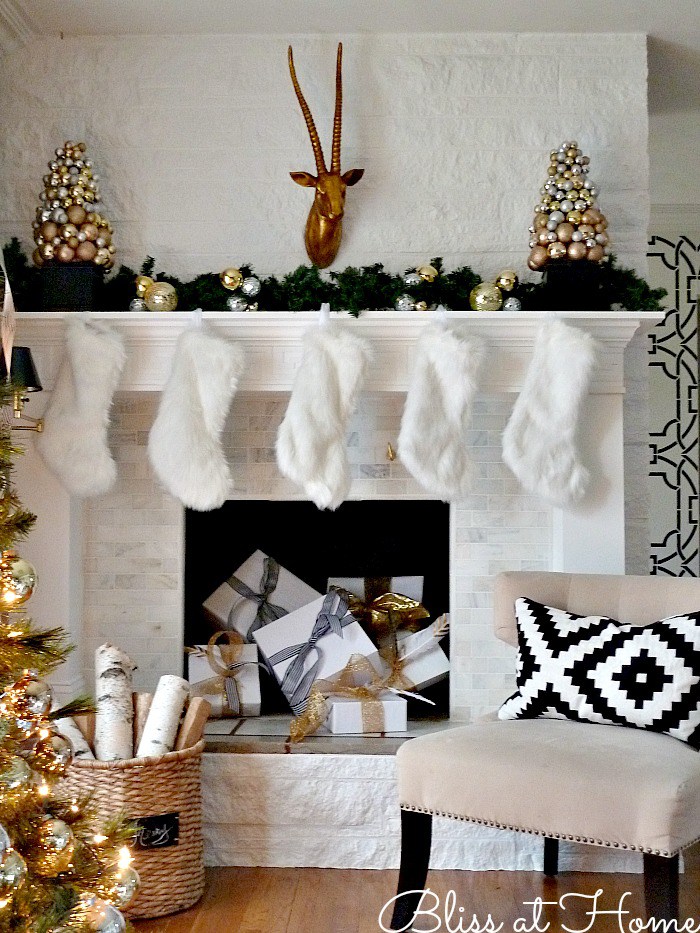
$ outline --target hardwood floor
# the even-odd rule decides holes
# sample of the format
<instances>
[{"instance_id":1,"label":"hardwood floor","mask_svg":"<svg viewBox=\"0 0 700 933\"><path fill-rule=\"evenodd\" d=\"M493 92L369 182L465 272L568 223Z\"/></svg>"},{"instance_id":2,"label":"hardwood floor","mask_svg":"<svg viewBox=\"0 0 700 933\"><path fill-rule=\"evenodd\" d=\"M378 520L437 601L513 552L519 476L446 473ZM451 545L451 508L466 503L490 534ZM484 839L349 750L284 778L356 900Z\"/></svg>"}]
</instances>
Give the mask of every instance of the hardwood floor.
<instances>
[{"instance_id":1,"label":"hardwood floor","mask_svg":"<svg viewBox=\"0 0 700 933\"><path fill-rule=\"evenodd\" d=\"M390 871L307 869L221 868L207 870L207 888L201 901L190 910L160 919L134 922L135 933L332 933L381 933L377 914L394 893L398 872ZM631 917L645 919L641 875L629 874L563 873L553 880L531 872L481 872L431 871L427 885L441 899L434 916L425 916L416 923L417 928L437 933L472 933L471 916L476 913L483 933L490 913L496 929L501 922L503 933L513 933L515 921L522 916L528 920L515 929L537 933L546 929L555 933L565 925L571 930L592 933L619 933L627 930ZM700 868L692 867L681 876L681 920L692 916L696 929L700 928ZM616 910L623 895L630 891L622 906L631 913L619 924L616 914L591 917L592 899L598 889L603 890L597 902L598 911ZM538 926L533 925L533 907L523 905L538 898L555 902L571 892L589 897L568 897L560 905L544 906ZM456 906L450 921L445 918L446 899L450 889L456 893Z\"/></svg>"}]
</instances>

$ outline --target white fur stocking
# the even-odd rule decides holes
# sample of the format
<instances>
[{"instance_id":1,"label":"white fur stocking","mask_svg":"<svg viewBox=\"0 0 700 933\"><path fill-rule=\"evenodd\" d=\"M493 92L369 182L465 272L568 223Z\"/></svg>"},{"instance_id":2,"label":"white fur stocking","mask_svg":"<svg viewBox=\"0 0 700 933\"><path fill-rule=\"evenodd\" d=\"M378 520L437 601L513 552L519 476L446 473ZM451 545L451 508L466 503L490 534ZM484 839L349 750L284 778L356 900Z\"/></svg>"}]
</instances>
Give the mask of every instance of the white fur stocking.
<instances>
[{"instance_id":1,"label":"white fur stocking","mask_svg":"<svg viewBox=\"0 0 700 933\"><path fill-rule=\"evenodd\" d=\"M346 429L364 379L371 352L367 341L351 333L345 324L323 322L305 333L303 359L295 378L287 411L278 432L276 447L277 462L281 472L304 490L319 509L336 509L344 500L349 492L350 480L346 449Z\"/></svg>"},{"instance_id":2,"label":"white fur stocking","mask_svg":"<svg viewBox=\"0 0 700 933\"><path fill-rule=\"evenodd\" d=\"M424 488L445 501L462 497L469 492L472 476L472 463L467 444L466 433L470 423L472 405L484 352L484 344L480 338L463 336L441 323L427 325L419 337L415 366L407 393L398 440L398 453L406 468Z\"/></svg>"},{"instance_id":3,"label":"white fur stocking","mask_svg":"<svg viewBox=\"0 0 700 933\"><path fill-rule=\"evenodd\" d=\"M576 438L582 403L587 393L595 363L596 343L591 335L558 319L543 323L537 336L533 356L528 368L523 385L503 435L503 459L525 489L559 506L575 503L583 496L589 479L588 472L579 460Z\"/></svg>"},{"instance_id":4,"label":"white fur stocking","mask_svg":"<svg viewBox=\"0 0 700 933\"><path fill-rule=\"evenodd\" d=\"M178 340L169 377L163 390L157 415L149 434L148 452L151 465L164 487L187 507L200 511L206 511L220 507L229 495L231 480L230 470L220 440L229 408L243 370L244 360L241 348L211 332L205 325L200 323L185 330Z\"/></svg>"},{"instance_id":5,"label":"white fur stocking","mask_svg":"<svg viewBox=\"0 0 700 933\"><path fill-rule=\"evenodd\" d=\"M44 430L37 438L37 447L46 464L58 477L71 494L81 497L97 496L108 491L116 480L116 467L107 443L107 434L111 404L125 361L125 351L122 337L104 324L91 317L77 315L67 318L65 352L44 421Z\"/></svg>"}]
</instances>

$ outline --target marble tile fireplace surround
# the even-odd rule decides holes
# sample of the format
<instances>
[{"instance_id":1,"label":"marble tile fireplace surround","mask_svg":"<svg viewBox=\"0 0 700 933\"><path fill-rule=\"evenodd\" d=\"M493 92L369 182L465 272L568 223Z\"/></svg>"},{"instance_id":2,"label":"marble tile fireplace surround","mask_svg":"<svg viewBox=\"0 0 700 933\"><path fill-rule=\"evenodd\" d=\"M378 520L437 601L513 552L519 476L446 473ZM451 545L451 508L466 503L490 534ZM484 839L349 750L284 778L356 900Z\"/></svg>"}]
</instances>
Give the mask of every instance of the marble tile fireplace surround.
<instances>
[{"instance_id":1,"label":"marble tile fireplace surround","mask_svg":"<svg viewBox=\"0 0 700 933\"><path fill-rule=\"evenodd\" d=\"M451 324L486 338L489 355L469 437L477 472L471 496L450 506L451 721L468 720L498 706L513 684L513 653L491 635L492 575L503 569L552 569L612 573L625 571L624 433L623 429L624 351L642 322L627 312L562 314L571 323L592 332L602 348L579 441L594 480L583 506L569 512L554 508L522 491L501 460L499 439L529 361L542 313L450 313ZM29 441L16 475L20 494L40 519L22 553L38 565L41 583L31 607L37 621L65 626L79 649L55 682L66 693L91 682L93 648L106 640L117 642L138 661L138 688L152 688L162 672L180 671L182 655L184 564L184 511L157 484L147 461L145 445L177 337L188 322L186 314L99 315L126 336L127 364L114 406L110 442L118 467L118 483L109 495L82 503L72 500L43 465ZM208 863L385 867L396 865L398 821L391 755L312 755L299 750L293 755L205 754L205 827ZM300 494L277 473L273 443L300 356L302 332L315 321L316 314L240 314L204 315L216 330L243 345L247 369L223 435L234 478L230 499L294 499ZM351 498L414 499L427 497L398 462L386 461L386 441L395 443L411 366L412 349L430 314L375 312L343 321L370 339L376 352L371 374L347 438L354 476ZM541 847L533 840L483 828L451 824L441 828L440 867L532 868L541 865ZM51 391L63 347L63 320L60 314L23 314L19 322L17 342L31 346L44 387ZM569 867L612 867L611 854L574 848L563 856ZM27 412L38 415L49 393L33 397Z\"/></svg>"}]
</instances>

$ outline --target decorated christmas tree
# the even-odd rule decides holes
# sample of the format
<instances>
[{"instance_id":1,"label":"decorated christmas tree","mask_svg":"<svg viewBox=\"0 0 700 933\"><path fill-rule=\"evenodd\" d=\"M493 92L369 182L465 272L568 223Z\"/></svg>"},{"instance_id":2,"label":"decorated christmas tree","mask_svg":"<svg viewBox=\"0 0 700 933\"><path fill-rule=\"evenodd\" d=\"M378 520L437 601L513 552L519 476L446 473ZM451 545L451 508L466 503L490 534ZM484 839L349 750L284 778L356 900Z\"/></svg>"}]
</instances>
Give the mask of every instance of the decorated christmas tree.
<instances>
[{"instance_id":1,"label":"decorated christmas tree","mask_svg":"<svg viewBox=\"0 0 700 933\"><path fill-rule=\"evenodd\" d=\"M39 196L41 202L37 210L33 228L36 245L32 258L37 267L52 262L63 263L91 263L109 270L113 265L115 249L112 243L112 226L102 214L98 178L93 171L92 161L85 155L86 145L82 142L65 141L48 164L49 172L43 176L43 188Z\"/></svg>"},{"instance_id":2,"label":"decorated christmas tree","mask_svg":"<svg viewBox=\"0 0 700 933\"><path fill-rule=\"evenodd\" d=\"M138 884L127 844L132 828L117 815L106 825L97 824L88 798L81 799L61 792L60 780L72 762L73 748L57 727L63 717L84 713L90 704L82 698L57 709L45 678L63 662L71 649L61 628L38 629L23 609L37 583L34 568L11 548L33 525L36 517L23 508L12 482L12 460L20 451L12 445L9 425L0 421L0 670L0 931L25 931L33 933L74 930L119 933L127 924L118 908L128 903ZM0 382L0 406L4 408L11 399L9 386Z\"/></svg>"},{"instance_id":3,"label":"decorated christmas tree","mask_svg":"<svg viewBox=\"0 0 700 933\"><path fill-rule=\"evenodd\" d=\"M549 264L565 260L577 262L583 260L598 262L604 261L609 254L607 220L597 206L597 188L588 176L590 159L579 149L576 141L567 141L550 153L550 162L546 180L540 191L540 202L536 205L534 220L529 229L531 251L528 258L529 269L539 271Z\"/></svg>"}]
</instances>

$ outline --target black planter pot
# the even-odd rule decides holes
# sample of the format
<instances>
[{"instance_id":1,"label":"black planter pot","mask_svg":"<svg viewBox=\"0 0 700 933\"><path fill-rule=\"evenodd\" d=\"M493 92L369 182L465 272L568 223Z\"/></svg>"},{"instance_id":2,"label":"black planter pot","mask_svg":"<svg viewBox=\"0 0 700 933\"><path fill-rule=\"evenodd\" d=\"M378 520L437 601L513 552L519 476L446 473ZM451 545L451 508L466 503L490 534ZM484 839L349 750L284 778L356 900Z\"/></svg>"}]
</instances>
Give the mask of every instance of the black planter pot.
<instances>
[{"instance_id":1,"label":"black planter pot","mask_svg":"<svg viewBox=\"0 0 700 933\"><path fill-rule=\"evenodd\" d=\"M89 262L66 263L48 262L40 268L40 311L92 311L99 310L100 297L104 278L104 269Z\"/></svg>"},{"instance_id":2,"label":"black planter pot","mask_svg":"<svg viewBox=\"0 0 700 933\"><path fill-rule=\"evenodd\" d=\"M609 310L603 288L603 270L600 263L584 260L559 260L548 263L543 272L542 286L537 298L542 300L542 310Z\"/></svg>"}]
</instances>

